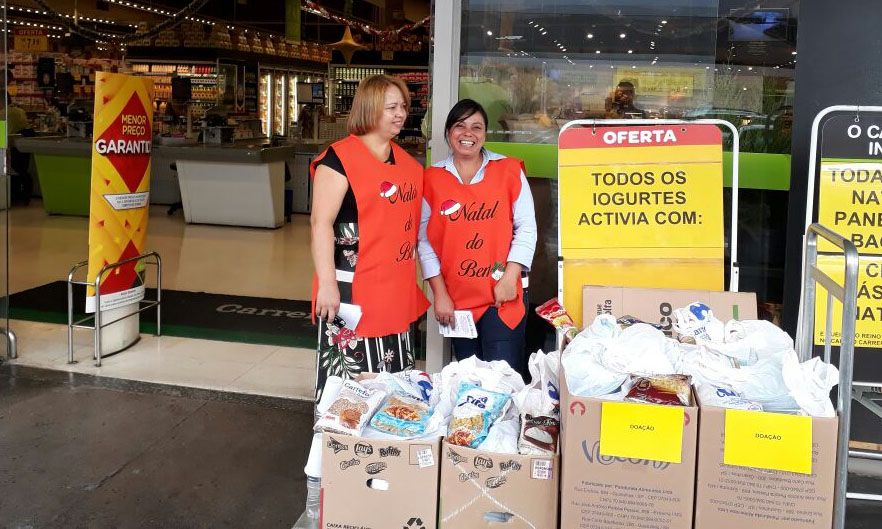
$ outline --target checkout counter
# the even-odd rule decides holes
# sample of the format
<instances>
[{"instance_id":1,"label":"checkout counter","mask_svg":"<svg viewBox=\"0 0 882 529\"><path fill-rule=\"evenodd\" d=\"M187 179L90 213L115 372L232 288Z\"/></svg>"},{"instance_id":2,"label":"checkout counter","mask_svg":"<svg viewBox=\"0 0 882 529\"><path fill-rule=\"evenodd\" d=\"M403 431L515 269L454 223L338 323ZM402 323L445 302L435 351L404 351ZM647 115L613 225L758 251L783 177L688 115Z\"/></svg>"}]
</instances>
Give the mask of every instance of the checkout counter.
<instances>
[{"instance_id":1,"label":"checkout counter","mask_svg":"<svg viewBox=\"0 0 882 529\"><path fill-rule=\"evenodd\" d=\"M308 162L323 148L323 143L311 142L277 146L262 145L252 139L228 144L153 145L151 171L151 203L166 204L177 202L178 186L186 222L272 228L284 225L285 170L287 163L291 179L290 187L294 195L295 211L308 213L309 191ZM91 172L91 140L64 137L18 138L13 140L20 151L33 154L45 210L50 214L88 216Z\"/></svg>"}]
</instances>

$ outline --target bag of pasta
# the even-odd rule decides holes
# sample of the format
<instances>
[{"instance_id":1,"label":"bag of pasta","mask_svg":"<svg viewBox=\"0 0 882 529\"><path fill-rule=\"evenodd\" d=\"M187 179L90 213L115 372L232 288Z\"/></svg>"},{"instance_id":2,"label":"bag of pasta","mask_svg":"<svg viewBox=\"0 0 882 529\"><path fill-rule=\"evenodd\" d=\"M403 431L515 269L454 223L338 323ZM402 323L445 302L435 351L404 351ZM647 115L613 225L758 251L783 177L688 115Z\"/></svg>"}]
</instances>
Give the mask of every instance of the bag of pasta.
<instances>
[{"instance_id":1,"label":"bag of pasta","mask_svg":"<svg viewBox=\"0 0 882 529\"><path fill-rule=\"evenodd\" d=\"M479 446L487 436L491 426L504 412L511 399L510 395L492 391L486 390L477 385L468 383L462 383L457 393L457 401L453 411L448 429L448 440L450 444L475 448Z\"/></svg>"},{"instance_id":2,"label":"bag of pasta","mask_svg":"<svg viewBox=\"0 0 882 529\"><path fill-rule=\"evenodd\" d=\"M426 402L408 395L396 393L389 396L372 419L370 425L377 430L401 437L411 437L418 436L424 433L430 416L430 409Z\"/></svg>"}]
</instances>

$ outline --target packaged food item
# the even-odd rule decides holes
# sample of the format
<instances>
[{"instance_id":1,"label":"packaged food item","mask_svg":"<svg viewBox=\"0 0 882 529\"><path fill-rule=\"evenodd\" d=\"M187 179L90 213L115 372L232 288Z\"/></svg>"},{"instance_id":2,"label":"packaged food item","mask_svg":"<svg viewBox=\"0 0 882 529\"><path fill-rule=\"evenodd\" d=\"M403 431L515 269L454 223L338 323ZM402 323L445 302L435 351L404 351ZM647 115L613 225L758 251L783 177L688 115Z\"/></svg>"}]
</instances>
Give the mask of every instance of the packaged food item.
<instances>
[{"instance_id":1,"label":"packaged food item","mask_svg":"<svg viewBox=\"0 0 882 529\"><path fill-rule=\"evenodd\" d=\"M385 393L381 391L366 388L351 380L345 380L336 398L316 423L315 427L350 435L361 435L364 428L384 399Z\"/></svg>"},{"instance_id":2,"label":"packaged food item","mask_svg":"<svg viewBox=\"0 0 882 529\"><path fill-rule=\"evenodd\" d=\"M553 455L556 453L560 429L560 422L557 417L547 416L533 416L529 414L521 414L521 428L518 443L518 453L524 455Z\"/></svg>"},{"instance_id":3,"label":"packaged food item","mask_svg":"<svg viewBox=\"0 0 882 529\"><path fill-rule=\"evenodd\" d=\"M537 314L565 335L568 341L572 339L579 333L571 317L568 313L555 298L551 299L536 308Z\"/></svg>"},{"instance_id":4,"label":"packaged food item","mask_svg":"<svg viewBox=\"0 0 882 529\"><path fill-rule=\"evenodd\" d=\"M711 384L703 384L695 388L699 399L702 405L714 406L723 408L734 409L758 411L763 411L762 406L758 403L746 399L739 393L732 389Z\"/></svg>"},{"instance_id":5,"label":"packaged food item","mask_svg":"<svg viewBox=\"0 0 882 529\"><path fill-rule=\"evenodd\" d=\"M630 379L632 386L625 396L625 401L652 403L656 404L690 406L692 402L690 385L691 377L687 375L675 374L671 375L645 376L632 375Z\"/></svg>"},{"instance_id":6,"label":"packaged food item","mask_svg":"<svg viewBox=\"0 0 882 529\"><path fill-rule=\"evenodd\" d=\"M617 319L616 322L620 327L624 329L636 324L645 324L650 325L660 331L664 331L665 329L662 325L655 323L646 322L635 317L630 315L626 315Z\"/></svg>"},{"instance_id":7,"label":"packaged food item","mask_svg":"<svg viewBox=\"0 0 882 529\"><path fill-rule=\"evenodd\" d=\"M430 410L427 403L419 399L404 394L391 394L385 401L371 420L370 424L375 429L401 437L409 437L421 435L425 431L430 415Z\"/></svg>"},{"instance_id":8,"label":"packaged food item","mask_svg":"<svg viewBox=\"0 0 882 529\"><path fill-rule=\"evenodd\" d=\"M448 430L448 440L450 444L475 448L485 439L493 422L501 416L510 400L511 396L502 393L486 390L477 385L463 382L460 386L457 393L457 403L453 410Z\"/></svg>"}]
</instances>

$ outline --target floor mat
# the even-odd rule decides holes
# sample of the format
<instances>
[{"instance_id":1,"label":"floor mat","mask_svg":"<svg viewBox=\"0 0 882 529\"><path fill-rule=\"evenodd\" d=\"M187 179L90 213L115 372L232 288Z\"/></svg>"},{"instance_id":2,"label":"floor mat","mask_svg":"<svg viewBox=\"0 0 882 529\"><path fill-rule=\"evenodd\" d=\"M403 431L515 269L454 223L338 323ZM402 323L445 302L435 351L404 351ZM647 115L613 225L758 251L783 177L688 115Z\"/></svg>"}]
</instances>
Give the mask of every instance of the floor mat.
<instances>
[{"instance_id":1,"label":"floor mat","mask_svg":"<svg viewBox=\"0 0 882 529\"><path fill-rule=\"evenodd\" d=\"M262 344L314 348L316 344L317 331L310 321L310 305L309 301L253 297L162 289L162 335ZM9 301L10 318L23 320L67 324L67 282L58 281L38 287L12 294ZM150 309L140 314L141 333L154 333L156 326L156 310ZM75 286L74 293L75 320L84 317L85 287ZM147 299L156 299L155 289L147 289Z\"/></svg>"}]
</instances>

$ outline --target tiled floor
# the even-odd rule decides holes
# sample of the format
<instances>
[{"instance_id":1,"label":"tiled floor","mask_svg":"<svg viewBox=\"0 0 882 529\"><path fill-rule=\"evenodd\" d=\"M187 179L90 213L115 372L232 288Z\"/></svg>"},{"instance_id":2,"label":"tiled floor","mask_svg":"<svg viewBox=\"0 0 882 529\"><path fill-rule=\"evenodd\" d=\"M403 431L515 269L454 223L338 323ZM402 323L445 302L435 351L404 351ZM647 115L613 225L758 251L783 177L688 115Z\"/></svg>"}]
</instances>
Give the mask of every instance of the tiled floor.
<instances>
[{"instance_id":1,"label":"tiled floor","mask_svg":"<svg viewBox=\"0 0 882 529\"><path fill-rule=\"evenodd\" d=\"M96 368L92 359L92 333L84 330L76 330L74 344L76 364L67 364L67 326L14 320L9 323L17 336L19 357L16 364L151 382L309 400L313 392L315 361L314 351L307 349L144 335L139 342L124 352L103 359L101 368ZM167 217L165 207L152 207L146 248L159 252L163 259L163 287L178 290L224 293L246 296L309 299L312 265L309 250L308 216L294 215L290 223L279 229L271 230L184 224L182 212ZM71 266L87 257L88 226L85 218L46 215L38 200L27 207L16 207L10 211L10 292L16 292L66 278Z\"/></svg>"}]
</instances>

